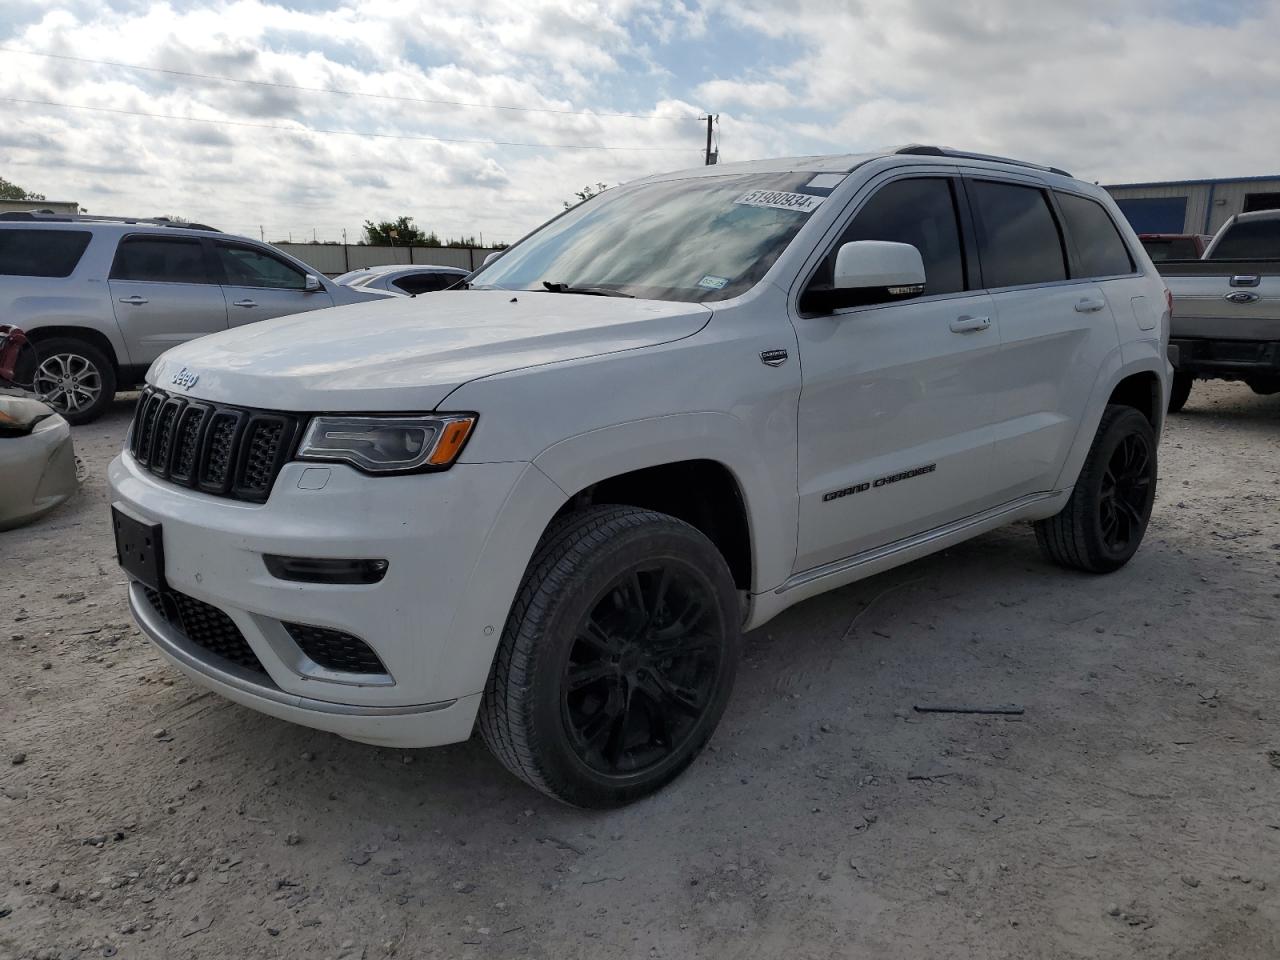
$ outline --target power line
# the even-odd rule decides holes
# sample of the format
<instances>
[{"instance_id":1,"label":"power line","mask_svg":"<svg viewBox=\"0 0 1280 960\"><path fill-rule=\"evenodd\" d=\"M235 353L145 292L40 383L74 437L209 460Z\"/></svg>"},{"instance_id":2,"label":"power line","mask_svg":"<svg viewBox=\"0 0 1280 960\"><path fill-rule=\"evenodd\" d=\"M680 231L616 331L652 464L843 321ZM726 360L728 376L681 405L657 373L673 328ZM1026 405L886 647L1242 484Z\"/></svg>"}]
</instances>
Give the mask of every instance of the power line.
<instances>
[{"instance_id":1,"label":"power line","mask_svg":"<svg viewBox=\"0 0 1280 960\"><path fill-rule=\"evenodd\" d=\"M649 120L701 120L702 117L637 115L638 114L544 108L391 95L272 81L257 80L155 67L54 53L20 50L0 46L0 52L156 73L179 77L328 94L332 95L369 98L387 101L550 114Z\"/></svg>"},{"instance_id":2,"label":"power line","mask_svg":"<svg viewBox=\"0 0 1280 960\"><path fill-rule=\"evenodd\" d=\"M680 147L624 146L523 142L492 139L442 137L426 135L412 135L315 128L302 125L294 126L238 120L204 118L154 113L116 108L72 104L43 100L6 97L0 97L0 102L28 105L34 105L155 119L274 130L285 132L409 141L490 145L557 149L670 152L685 149Z\"/></svg>"}]
</instances>

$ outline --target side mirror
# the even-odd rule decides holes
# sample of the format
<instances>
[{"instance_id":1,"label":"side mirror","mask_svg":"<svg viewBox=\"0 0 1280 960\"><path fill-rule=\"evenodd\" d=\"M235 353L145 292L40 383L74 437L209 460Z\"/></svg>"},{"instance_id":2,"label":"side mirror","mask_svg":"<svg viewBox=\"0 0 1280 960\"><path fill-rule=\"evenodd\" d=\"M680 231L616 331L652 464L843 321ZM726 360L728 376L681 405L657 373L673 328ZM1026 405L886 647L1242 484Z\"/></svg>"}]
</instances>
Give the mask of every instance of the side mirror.
<instances>
[{"instance_id":1,"label":"side mirror","mask_svg":"<svg viewBox=\"0 0 1280 960\"><path fill-rule=\"evenodd\" d=\"M486 266L501 255L503 251L499 250L496 250L486 255L482 263L482 266Z\"/></svg>"},{"instance_id":2,"label":"side mirror","mask_svg":"<svg viewBox=\"0 0 1280 960\"><path fill-rule=\"evenodd\" d=\"M889 297L923 293L926 279L922 258L918 249L910 244L885 241L862 240L844 243L837 252L832 285L834 290L865 290L872 288L884 291Z\"/></svg>"},{"instance_id":3,"label":"side mirror","mask_svg":"<svg viewBox=\"0 0 1280 960\"><path fill-rule=\"evenodd\" d=\"M307 292L318 292L323 290L324 286L318 277L314 275L309 274L305 276L304 289Z\"/></svg>"}]
</instances>

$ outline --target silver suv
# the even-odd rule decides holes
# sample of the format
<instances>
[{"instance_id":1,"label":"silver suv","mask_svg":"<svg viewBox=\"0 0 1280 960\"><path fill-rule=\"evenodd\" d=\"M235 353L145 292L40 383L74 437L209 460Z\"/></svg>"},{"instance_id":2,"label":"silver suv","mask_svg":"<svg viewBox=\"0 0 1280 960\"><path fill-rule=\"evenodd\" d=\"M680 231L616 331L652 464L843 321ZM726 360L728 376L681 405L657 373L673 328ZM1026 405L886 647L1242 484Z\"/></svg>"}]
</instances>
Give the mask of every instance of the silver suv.
<instances>
[{"instance_id":1,"label":"silver suv","mask_svg":"<svg viewBox=\"0 0 1280 960\"><path fill-rule=\"evenodd\" d=\"M208 226L159 220L12 213L0 215L0 320L24 328L37 350L38 362L33 389L75 425L96 420L119 389L128 390L141 383L150 363L169 348L204 335L274 317L391 296L333 283L305 264L264 243L222 233Z\"/></svg>"}]
</instances>

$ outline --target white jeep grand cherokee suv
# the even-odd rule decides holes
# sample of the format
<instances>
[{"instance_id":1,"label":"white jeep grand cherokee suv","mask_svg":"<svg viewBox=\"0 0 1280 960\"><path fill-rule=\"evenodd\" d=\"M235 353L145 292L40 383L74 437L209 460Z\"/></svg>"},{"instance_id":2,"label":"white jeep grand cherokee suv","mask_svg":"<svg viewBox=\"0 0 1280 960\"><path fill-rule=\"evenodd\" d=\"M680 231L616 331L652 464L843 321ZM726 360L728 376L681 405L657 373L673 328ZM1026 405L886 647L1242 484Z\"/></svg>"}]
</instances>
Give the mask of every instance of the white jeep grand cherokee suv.
<instances>
[{"instance_id":1,"label":"white jeep grand cherokee suv","mask_svg":"<svg viewBox=\"0 0 1280 960\"><path fill-rule=\"evenodd\" d=\"M1046 556L1064 566L1101 573L1123 566L1140 544L1155 496L1157 441L1169 392L1167 290L1107 194L1054 169L926 146L884 153L729 164L645 179L613 189L555 218L472 276L467 289L437 294L431 318L401 298L257 324L175 347L153 365L126 448L110 469L116 539L136 619L168 658L195 681L255 710L369 743L417 748L467 739L476 725L501 762L533 786L574 805L619 805L656 789L679 774L711 736L731 692L742 630L758 627L792 604L1015 521L1033 521Z\"/></svg>"}]
</instances>

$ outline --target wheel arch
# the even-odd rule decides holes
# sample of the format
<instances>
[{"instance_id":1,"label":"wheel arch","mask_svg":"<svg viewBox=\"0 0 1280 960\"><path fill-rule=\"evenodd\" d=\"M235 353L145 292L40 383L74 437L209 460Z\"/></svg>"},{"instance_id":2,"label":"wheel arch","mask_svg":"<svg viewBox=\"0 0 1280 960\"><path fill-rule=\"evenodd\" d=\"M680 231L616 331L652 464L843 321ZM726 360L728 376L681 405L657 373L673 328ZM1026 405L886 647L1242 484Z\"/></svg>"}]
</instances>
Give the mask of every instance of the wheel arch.
<instances>
[{"instance_id":1,"label":"wheel arch","mask_svg":"<svg viewBox=\"0 0 1280 960\"><path fill-rule=\"evenodd\" d=\"M1144 356L1125 362L1119 349L1109 355L1100 369L1078 427L1075 439L1056 483L1056 490L1074 487L1107 406L1116 403L1136 407L1151 423L1158 441L1163 427L1169 387L1167 366L1162 369L1156 356Z\"/></svg>"},{"instance_id":2,"label":"wheel arch","mask_svg":"<svg viewBox=\"0 0 1280 960\"><path fill-rule=\"evenodd\" d=\"M121 362L115 347L109 338L100 331L90 327L70 325L51 325L47 326L38 326L33 329L25 331L29 340L35 345L54 339L65 338L82 340L101 350L112 364L114 373L118 376L121 369Z\"/></svg>"}]
</instances>

